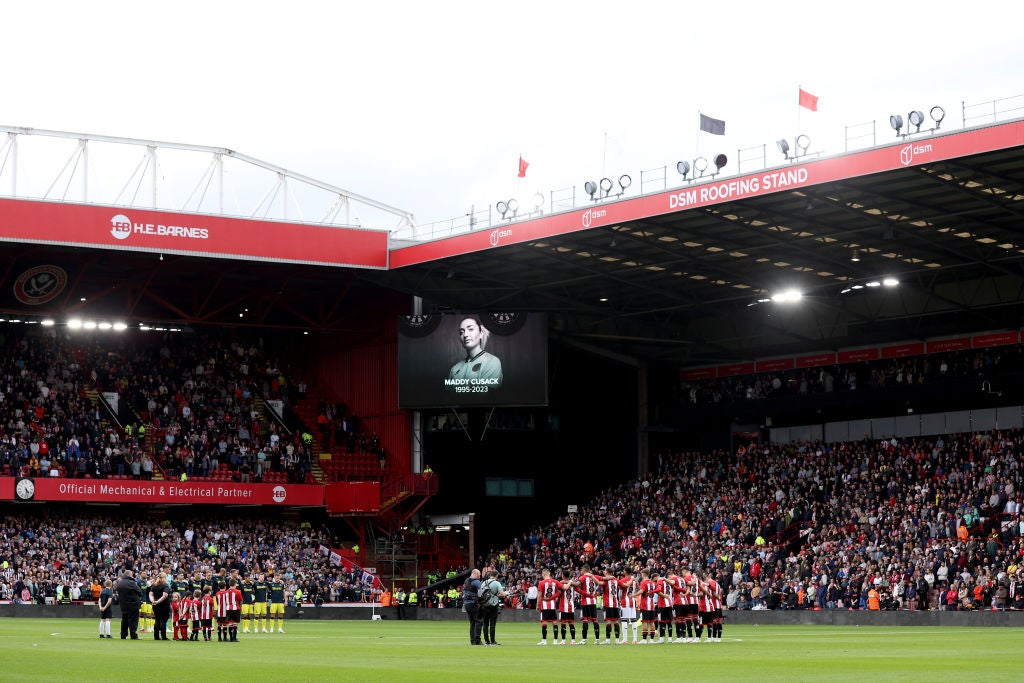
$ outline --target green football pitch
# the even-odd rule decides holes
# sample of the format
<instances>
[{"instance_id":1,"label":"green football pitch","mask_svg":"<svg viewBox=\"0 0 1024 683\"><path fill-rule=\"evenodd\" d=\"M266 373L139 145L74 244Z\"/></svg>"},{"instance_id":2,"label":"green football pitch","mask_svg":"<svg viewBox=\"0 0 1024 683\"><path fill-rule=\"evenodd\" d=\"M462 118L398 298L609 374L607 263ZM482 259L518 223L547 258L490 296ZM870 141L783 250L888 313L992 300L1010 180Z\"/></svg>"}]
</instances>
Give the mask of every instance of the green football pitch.
<instances>
[{"instance_id":1,"label":"green football pitch","mask_svg":"<svg viewBox=\"0 0 1024 683\"><path fill-rule=\"evenodd\" d=\"M538 646L539 625L498 623L499 647L470 647L463 622L326 621L289 621L284 634L241 634L239 643L154 641L149 633L139 641L121 641L113 621L114 639L99 639L96 620L0 618L0 681L270 681L276 683L291 681L594 681L767 680L864 681L1022 680L1019 652L1022 634L1014 628L816 627L726 627L722 643L588 646Z\"/></svg>"}]
</instances>

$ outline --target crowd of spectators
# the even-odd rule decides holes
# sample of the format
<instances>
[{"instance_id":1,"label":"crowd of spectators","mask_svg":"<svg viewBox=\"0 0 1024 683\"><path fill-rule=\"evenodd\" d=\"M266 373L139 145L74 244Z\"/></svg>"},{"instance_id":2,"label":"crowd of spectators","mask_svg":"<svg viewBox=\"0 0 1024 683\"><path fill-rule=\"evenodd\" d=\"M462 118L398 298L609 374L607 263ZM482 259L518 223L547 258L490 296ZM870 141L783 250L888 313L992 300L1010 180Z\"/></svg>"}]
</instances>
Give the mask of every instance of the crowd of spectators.
<instances>
[{"instance_id":1,"label":"crowd of spectators","mask_svg":"<svg viewBox=\"0 0 1024 683\"><path fill-rule=\"evenodd\" d=\"M258 407L257 399L290 401L291 384L279 361L265 356L260 339L249 345L236 340L226 341L206 335L166 335L159 344L128 345L113 351L106 341L91 346L86 357L97 387L115 390L129 402L135 415L153 432L146 437L154 439L157 465L169 477L207 477L225 470L241 481L284 480L301 483L309 478L312 459L310 443L301 439L301 433L288 433L278 421L269 419ZM138 425L131 424L127 429L138 441Z\"/></svg>"},{"instance_id":2,"label":"crowd of spectators","mask_svg":"<svg viewBox=\"0 0 1024 683\"><path fill-rule=\"evenodd\" d=\"M511 605L520 605L542 569L577 568L585 562L597 567L710 568L717 576L731 609L867 608L872 590L877 592L881 609L1024 609L1024 519L1021 515L1021 456L1024 434L1014 431L926 438L741 447L737 453L716 452L663 454L656 472L606 490L576 513L524 533L507 547L477 561L479 566L495 565L505 574L512 589Z\"/></svg>"},{"instance_id":3,"label":"crowd of spectators","mask_svg":"<svg viewBox=\"0 0 1024 683\"><path fill-rule=\"evenodd\" d=\"M682 403L688 406L697 406L734 403L747 400L871 390L881 390L972 378L990 380L1000 374L1024 370L1024 348L1015 346L937 353L920 356L832 365L824 367L752 374L712 379L685 381L681 383Z\"/></svg>"},{"instance_id":4,"label":"crowd of spectators","mask_svg":"<svg viewBox=\"0 0 1024 683\"><path fill-rule=\"evenodd\" d=\"M133 479L228 476L239 481L310 481L312 466L312 439L306 430L290 431L258 409L257 398L290 401L290 382L277 360L266 358L259 342L250 345L199 335L166 334L155 344L142 344L124 339L71 338L66 332L41 328L28 331L4 329L0 357L0 471L6 474ZM115 392L128 407L120 411L126 418L123 428L112 422L102 408L85 397L85 387Z\"/></svg>"},{"instance_id":5,"label":"crowd of spectators","mask_svg":"<svg viewBox=\"0 0 1024 683\"><path fill-rule=\"evenodd\" d=\"M81 396L86 379L82 365L69 347L53 334L17 335L5 330L0 336L0 433L0 470L9 475L24 471L35 476L55 476L59 474L99 474L103 461L98 455L109 442L102 414Z\"/></svg>"},{"instance_id":6,"label":"crowd of spectators","mask_svg":"<svg viewBox=\"0 0 1024 683\"><path fill-rule=\"evenodd\" d=\"M58 511L33 511L0 516L0 599L21 603L64 603L93 599L106 579L115 580L126 567L153 577L162 570L172 577L210 576L238 570L242 577L261 573L281 578L289 596L301 595L310 605L325 602L356 602L373 597L373 583L361 569L335 566L321 550L334 542L327 527L275 518L224 519L224 514L155 520L144 515L100 515L70 508Z\"/></svg>"}]
</instances>

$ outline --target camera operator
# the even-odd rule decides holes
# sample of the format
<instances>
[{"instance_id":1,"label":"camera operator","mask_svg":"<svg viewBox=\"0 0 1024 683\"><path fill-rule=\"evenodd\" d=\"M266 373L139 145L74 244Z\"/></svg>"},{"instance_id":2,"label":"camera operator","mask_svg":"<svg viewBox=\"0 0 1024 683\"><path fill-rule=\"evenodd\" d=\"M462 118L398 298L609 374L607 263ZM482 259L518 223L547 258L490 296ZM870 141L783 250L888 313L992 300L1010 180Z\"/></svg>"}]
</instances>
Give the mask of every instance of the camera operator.
<instances>
[{"instance_id":1,"label":"camera operator","mask_svg":"<svg viewBox=\"0 0 1024 683\"><path fill-rule=\"evenodd\" d=\"M498 572L494 570L489 570L482 585L486 592L480 599L480 610L483 622L482 634L485 645L495 646L500 645L495 638L496 623L500 612L502 600L508 596L501 583L497 580Z\"/></svg>"}]
</instances>

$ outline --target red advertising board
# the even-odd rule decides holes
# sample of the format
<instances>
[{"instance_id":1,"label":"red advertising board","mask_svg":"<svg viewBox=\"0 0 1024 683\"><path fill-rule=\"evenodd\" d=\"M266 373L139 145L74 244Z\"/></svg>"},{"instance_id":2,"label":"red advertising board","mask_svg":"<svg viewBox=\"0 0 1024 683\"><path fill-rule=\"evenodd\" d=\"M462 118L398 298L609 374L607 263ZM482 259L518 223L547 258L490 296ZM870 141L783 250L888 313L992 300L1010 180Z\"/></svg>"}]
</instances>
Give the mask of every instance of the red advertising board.
<instances>
[{"instance_id":1,"label":"red advertising board","mask_svg":"<svg viewBox=\"0 0 1024 683\"><path fill-rule=\"evenodd\" d=\"M892 145L834 157L776 168L718 181L693 183L678 189L631 199L604 203L581 209L409 246L391 252L391 267L396 268L482 250L537 240L602 226L610 225L784 191L935 162L1024 144L1024 122L1016 121L998 125L908 141L902 140Z\"/></svg>"},{"instance_id":2,"label":"red advertising board","mask_svg":"<svg viewBox=\"0 0 1024 683\"><path fill-rule=\"evenodd\" d=\"M181 214L143 209L9 199L0 199L0 239L7 241L56 244L119 250L183 254L212 257L254 259L269 261L384 269L388 267L388 237L386 232L324 225L316 225L194 214Z\"/></svg>"},{"instance_id":3,"label":"red advertising board","mask_svg":"<svg viewBox=\"0 0 1024 683\"><path fill-rule=\"evenodd\" d=\"M381 500L380 483L371 481L363 482L337 482L329 484L326 488L325 499L327 511L333 514L361 512L370 512L375 513L380 510Z\"/></svg>"},{"instance_id":4,"label":"red advertising board","mask_svg":"<svg viewBox=\"0 0 1024 683\"><path fill-rule=\"evenodd\" d=\"M1020 337L1019 332L1006 332L977 335L971 339L973 348L982 348L996 346L1018 344Z\"/></svg>"},{"instance_id":5,"label":"red advertising board","mask_svg":"<svg viewBox=\"0 0 1024 683\"><path fill-rule=\"evenodd\" d=\"M723 366L719 366L717 370L719 377L724 377L749 374L754 374L756 366L754 362L746 362Z\"/></svg>"},{"instance_id":6,"label":"red advertising board","mask_svg":"<svg viewBox=\"0 0 1024 683\"><path fill-rule=\"evenodd\" d=\"M887 359L894 358L899 358L911 356L923 355L925 347L924 342L918 342L914 343L907 343L888 346L881 348L882 357Z\"/></svg>"},{"instance_id":7,"label":"red advertising board","mask_svg":"<svg viewBox=\"0 0 1024 683\"><path fill-rule=\"evenodd\" d=\"M838 363L846 363L866 361L877 360L879 357L879 348L866 348L864 349L859 349L843 351L838 351Z\"/></svg>"},{"instance_id":8,"label":"red advertising board","mask_svg":"<svg viewBox=\"0 0 1024 683\"><path fill-rule=\"evenodd\" d=\"M680 371L680 379L683 381L691 381L711 379L716 377L716 367L703 367L705 368L687 369Z\"/></svg>"},{"instance_id":9,"label":"red advertising board","mask_svg":"<svg viewBox=\"0 0 1024 683\"><path fill-rule=\"evenodd\" d=\"M34 480L34 500L44 501L99 502L162 504L215 504L318 506L324 506L324 487L319 485L279 484L249 484L243 483L194 481L180 482L96 479L38 478ZM13 477L0 478L13 482ZM5 489L6 485L0 489L0 496Z\"/></svg>"},{"instance_id":10,"label":"red advertising board","mask_svg":"<svg viewBox=\"0 0 1024 683\"><path fill-rule=\"evenodd\" d=\"M756 372L773 372L794 369L794 358L780 358L778 359L762 360L756 361Z\"/></svg>"},{"instance_id":11,"label":"red advertising board","mask_svg":"<svg viewBox=\"0 0 1024 683\"><path fill-rule=\"evenodd\" d=\"M807 356L803 356L796 358L796 368L809 368L836 364L836 352L828 352Z\"/></svg>"},{"instance_id":12,"label":"red advertising board","mask_svg":"<svg viewBox=\"0 0 1024 683\"><path fill-rule=\"evenodd\" d=\"M959 338L954 338L928 341L926 344L927 353L934 353L945 352L970 349L971 345L971 339L967 337L961 337Z\"/></svg>"}]
</instances>

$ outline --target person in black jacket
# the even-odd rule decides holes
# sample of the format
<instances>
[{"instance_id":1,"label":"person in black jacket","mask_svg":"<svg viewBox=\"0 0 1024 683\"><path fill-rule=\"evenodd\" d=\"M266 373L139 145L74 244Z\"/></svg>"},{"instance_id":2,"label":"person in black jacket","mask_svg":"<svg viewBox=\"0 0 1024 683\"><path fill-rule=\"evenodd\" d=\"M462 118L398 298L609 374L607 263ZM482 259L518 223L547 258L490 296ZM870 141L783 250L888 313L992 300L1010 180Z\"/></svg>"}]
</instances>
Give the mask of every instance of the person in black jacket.
<instances>
[{"instance_id":1,"label":"person in black jacket","mask_svg":"<svg viewBox=\"0 0 1024 683\"><path fill-rule=\"evenodd\" d=\"M162 571L149 590L150 601L153 607L155 625L154 630L154 640L167 640L166 635L167 623L170 617L171 597L171 591L167 579L167 574Z\"/></svg>"},{"instance_id":2,"label":"person in black jacket","mask_svg":"<svg viewBox=\"0 0 1024 683\"><path fill-rule=\"evenodd\" d=\"M470 645L482 645L481 639L481 635L483 623L479 608L478 599L478 594L481 583L480 579L481 573L479 569L473 569L463 588L463 604L468 617L470 628Z\"/></svg>"},{"instance_id":3,"label":"person in black jacket","mask_svg":"<svg viewBox=\"0 0 1024 683\"><path fill-rule=\"evenodd\" d=\"M131 570L125 570L116 587L121 615L121 639L127 639L130 633L131 639L138 639L138 625L139 613L142 601L142 591L135 579Z\"/></svg>"}]
</instances>

